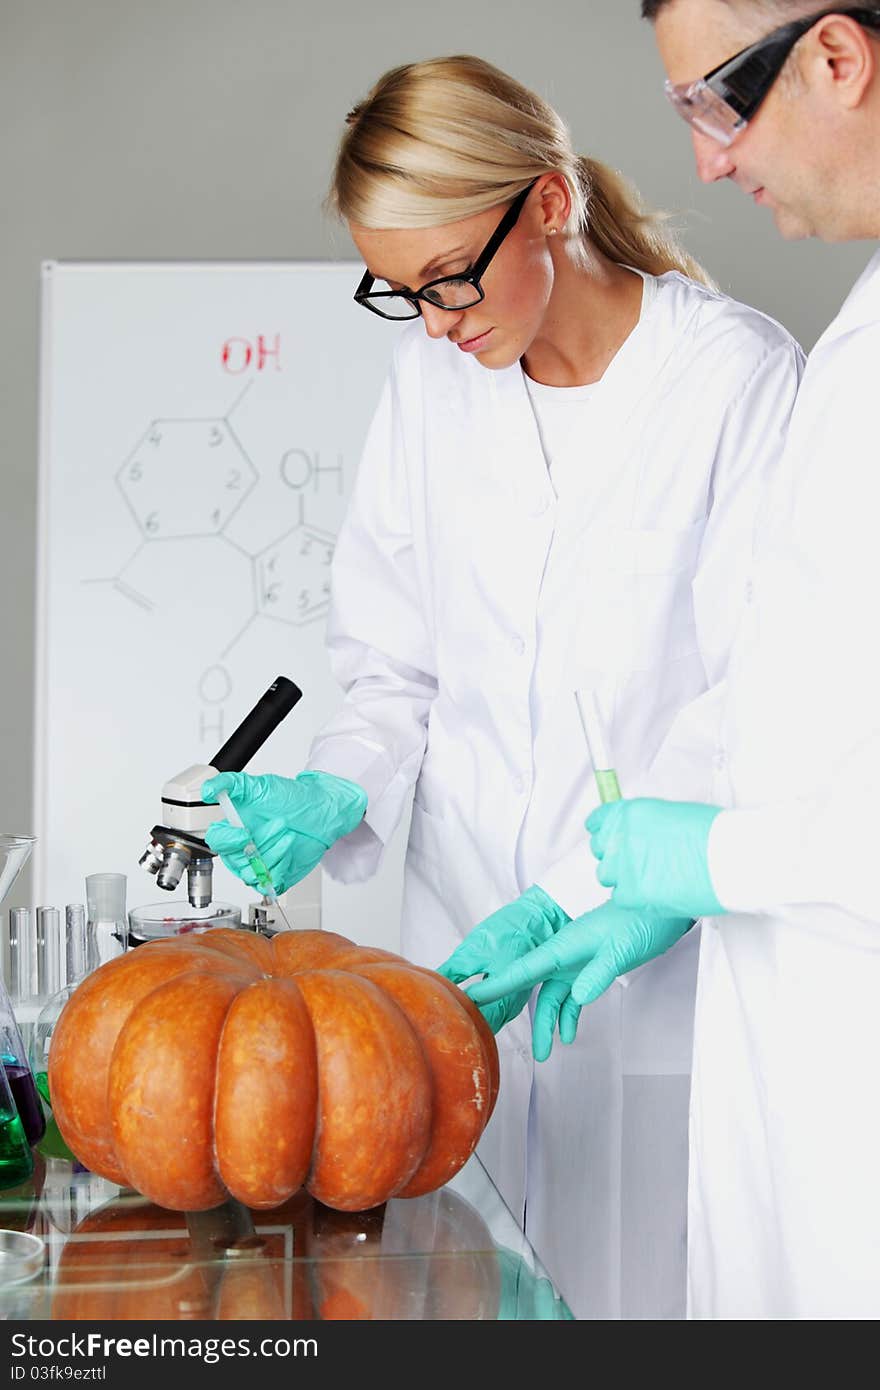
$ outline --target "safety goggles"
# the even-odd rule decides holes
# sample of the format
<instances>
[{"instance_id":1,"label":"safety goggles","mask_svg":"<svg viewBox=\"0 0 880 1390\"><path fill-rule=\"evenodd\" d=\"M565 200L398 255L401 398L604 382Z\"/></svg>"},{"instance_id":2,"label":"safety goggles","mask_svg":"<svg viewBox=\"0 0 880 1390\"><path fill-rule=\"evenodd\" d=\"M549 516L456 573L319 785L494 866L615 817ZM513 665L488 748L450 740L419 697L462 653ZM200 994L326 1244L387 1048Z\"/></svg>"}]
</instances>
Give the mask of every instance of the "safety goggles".
<instances>
[{"instance_id":1,"label":"safety goggles","mask_svg":"<svg viewBox=\"0 0 880 1390\"><path fill-rule=\"evenodd\" d=\"M354 295L355 301L379 316L390 319L409 319L421 316L420 302L452 312L460 311L475 305L485 298L480 280L505 238L515 225L528 196L537 181L533 180L513 200L486 246L468 270L460 275L451 277L442 277L427 283L416 291L403 286L400 290L373 290L374 278L369 271L365 273Z\"/></svg>"},{"instance_id":2,"label":"safety goggles","mask_svg":"<svg viewBox=\"0 0 880 1390\"><path fill-rule=\"evenodd\" d=\"M666 95L683 119L703 134L728 147L754 116L782 69L796 42L823 18L832 14L850 17L867 28L880 29L880 9L859 7L824 10L787 23L738 53L698 80L684 84L665 83Z\"/></svg>"}]
</instances>

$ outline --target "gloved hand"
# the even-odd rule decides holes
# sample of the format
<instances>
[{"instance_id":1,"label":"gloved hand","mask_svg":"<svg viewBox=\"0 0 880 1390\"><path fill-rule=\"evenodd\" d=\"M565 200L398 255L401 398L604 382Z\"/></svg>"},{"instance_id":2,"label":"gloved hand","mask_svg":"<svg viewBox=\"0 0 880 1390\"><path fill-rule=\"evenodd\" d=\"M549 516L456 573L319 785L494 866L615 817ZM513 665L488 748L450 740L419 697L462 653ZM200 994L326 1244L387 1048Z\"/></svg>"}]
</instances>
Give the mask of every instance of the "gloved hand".
<instances>
[{"instance_id":1,"label":"gloved hand","mask_svg":"<svg viewBox=\"0 0 880 1390\"><path fill-rule=\"evenodd\" d=\"M453 983L460 984L476 975L499 971L546 940L570 919L561 907L539 887L534 884L517 899L496 911L475 927L447 960L436 969ZM531 987L512 992L505 998L498 994L492 996L494 1003L482 1011L494 1034L518 1015L528 1000Z\"/></svg>"},{"instance_id":2,"label":"gloved hand","mask_svg":"<svg viewBox=\"0 0 880 1390\"><path fill-rule=\"evenodd\" d=\"M690 927L693 920L687 917L666 917L651 909L629 910L609 901L561 927L553 936L500 971L469 987L467 993L482 1010L493 1000L523 991L526 997L536 984L545 981L538 996L533 1021L533 1053L537 1061L545 1061L551 1053L554 1032L558 1021L561 1041L568 1043L574 1041L581 1007L596 1000L619 976L668 950Z\"/></svg>"},{"instance_id":3,"label":"gloved hand","mask_svg":"<svg viewBox=\"0 0 880 1390\"><path fill-rule=\"evenodd\" d=\"M668 913L692 918L719 915L725 912L715 893L708 867L708 842L711 825L721 809L712 805L645 798L608 803L595 809L584 824L591 835L591 849L599 864L597 875L600 883L613 890L613 901L622 907L638 909L649 906Z\"/></svg>"},{"instance_id":4,"label":"gloved hand","mask_svg":"<svg viewBox=\"0 0 880 1390\"><path fill-rule=\"evenodd\" d=\"M281 893L307 875L315 867L330 846L357 827L366 811L367 793L354 782L320 771L309 771L292 779L274 775L253 776L239 772L223 773L202 784L202 801L215 802L220 791L227 791L246 828L233 827L224 819L212 824L204 836L207 844L229 869L251 887L258 887L257 879L242 849L252 839L269 871L276 892Z\"/></svg>"}]
</instances>

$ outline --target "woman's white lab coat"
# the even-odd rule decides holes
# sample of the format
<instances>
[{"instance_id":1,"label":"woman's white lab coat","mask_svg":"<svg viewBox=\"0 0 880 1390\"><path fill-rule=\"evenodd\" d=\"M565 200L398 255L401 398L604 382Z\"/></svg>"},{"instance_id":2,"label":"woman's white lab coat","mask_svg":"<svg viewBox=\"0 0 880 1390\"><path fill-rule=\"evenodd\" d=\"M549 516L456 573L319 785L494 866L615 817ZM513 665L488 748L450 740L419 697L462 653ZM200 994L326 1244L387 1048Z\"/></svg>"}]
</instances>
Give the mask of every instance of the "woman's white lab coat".
<instances>
[{"instance_id":1,"label":"woman's white lab coat","mask_svg":"<svg viewBox=\"0 0 880 1390\"><path fill-rule=\"evenodd\" d=\"M800 351L778 324L670 272L590 401L579 466L552 487L521 367L490 371L446 341L429 342L419 322L404 332L371 430L334 560L329 646L346 703L314 743L309 765L359 780L370 796L365 822L323 860L332 876L349 882L372 874L416 784L405 871L402 952L428 967L440 964L479 921L537 881L574 916L602 901L582 823L598 798L572 693L580 686L599 690L624 792L708 797L707 748L717 742L715 694L740 617L762 487L778 458L798 382ZM578 1041L536 1067L531 1056L528 1012L501 1031L502 1094L479 1153L578 1317L673 1316L684 1308L686 1132L696 941L687 938L678 950L643 970L627 989L615 988L582 1016ZM675 716L702 696L679 738Z\"/></svg>"},{"instance_id":2,"label":"woman's white lab coat","mask_svg":"<svg viewBox=\"0 0 880 1390\"><path fill-rule=\"evenodd\" d=\"M878 442L877 374L880 357L880 257L878 253L809 358L786 446L759 535L747 611L732 659L713 799L736 808L717 818L710 841L710 867L720 901L737 912L704 924L694 1060L690 1307L694 1317L875 1319L880 1317L880 892L880 446Z\"/></svg>"}]
</instances>

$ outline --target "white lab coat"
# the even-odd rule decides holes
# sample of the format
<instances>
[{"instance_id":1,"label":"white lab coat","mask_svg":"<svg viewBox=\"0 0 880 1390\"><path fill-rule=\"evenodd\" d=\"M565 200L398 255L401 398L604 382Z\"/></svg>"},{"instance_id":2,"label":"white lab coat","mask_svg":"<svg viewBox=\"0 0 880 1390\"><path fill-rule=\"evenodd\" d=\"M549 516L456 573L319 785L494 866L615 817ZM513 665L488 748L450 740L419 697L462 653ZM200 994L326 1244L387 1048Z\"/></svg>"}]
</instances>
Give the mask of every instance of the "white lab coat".
<instances>
[{"instance_id":1,"label":"white lab coat","mask_svg":"<svg viewBox=\"0 0 880 1390\"><path fill-rule=\"evenodd\" d=\"M880 796L880 458L877 371L880 360L880 259L877 255L813 351L808 364L759 540L746 617L733 654L714 798L735 808L717 817L710 839L710 868L720 902L738 911L704 924L695 1043L690 1206L690 1311L695 1318L876 1319L880 1314L880 1111L876 1095L880 1053L880 882L877 875Z\"/></svg>"},{"instance_id":2,"label":"white lab coat","mask_svg":"<svg viewBox=\"0 0 880 1390\"><path fill-rule=\"evenodd\" d=\"M426 966L438 966L480 920L537 881L573 916L603 901L582 823L598 799L572 692L583 685L600 691L624 791L708 796L706 743L716 744L714 687L723 676L740 614L761 488L779 455L800 372L799 349L777 324L672 272L660 278L656 298L608 368L591 403L581 474L559 498L551 485L521 367L489 371L446 341L430 342L418 322L404 332L367 444L334 561L329 643L335 671L347 694L343 709L316 738L309 765L359 780L370 796L365 823L324 856L329 873L348 882L372 873L416 783L405 871L402 951ZM479 1151L505 1199L576 1314L585 1317L684 1315L686 1115L697 941L689 938L671 956L646 968L626 991L616 987L583 1016L577 1043L534 1065L527 1012L500 1033L502 1094ZM688 705L687 736L677 739L672 723Z\"/></svg>"}]
</instances>

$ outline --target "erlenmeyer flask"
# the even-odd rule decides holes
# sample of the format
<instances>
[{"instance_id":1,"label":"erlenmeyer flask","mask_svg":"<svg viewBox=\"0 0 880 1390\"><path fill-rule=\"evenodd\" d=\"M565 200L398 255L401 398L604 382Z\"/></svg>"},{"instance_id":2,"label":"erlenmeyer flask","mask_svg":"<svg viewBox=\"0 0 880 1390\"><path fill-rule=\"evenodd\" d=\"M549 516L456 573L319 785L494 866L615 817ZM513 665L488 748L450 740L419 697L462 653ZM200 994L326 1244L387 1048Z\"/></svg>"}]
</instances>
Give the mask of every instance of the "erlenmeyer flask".
<instances>
[{"instance_id":1,"label":"erlenmeyer flask","mask_svg":"<svg viewBox=\"0 0 880 1390\"><path fill-rule=\"evenodd\" d=\"M5 1068L0 1067L0 1188L15 1186L27 1179L33 1171L33 1158L16 1104L11 1092Z\"/></svg>"},{"instance_id":2,"label":"erlenmeyer flask","mask_svg":"<svg viewBox=\"0 0 880 1390\"><path fill-rule=\"evenodd\" d=\"M0 980L0 1059L10 1093L17 1107L29 1144L36 1144L42 1137L45 1131L45 1118L21 1034L4 984Z\"/></svg>"}]
</instances>

